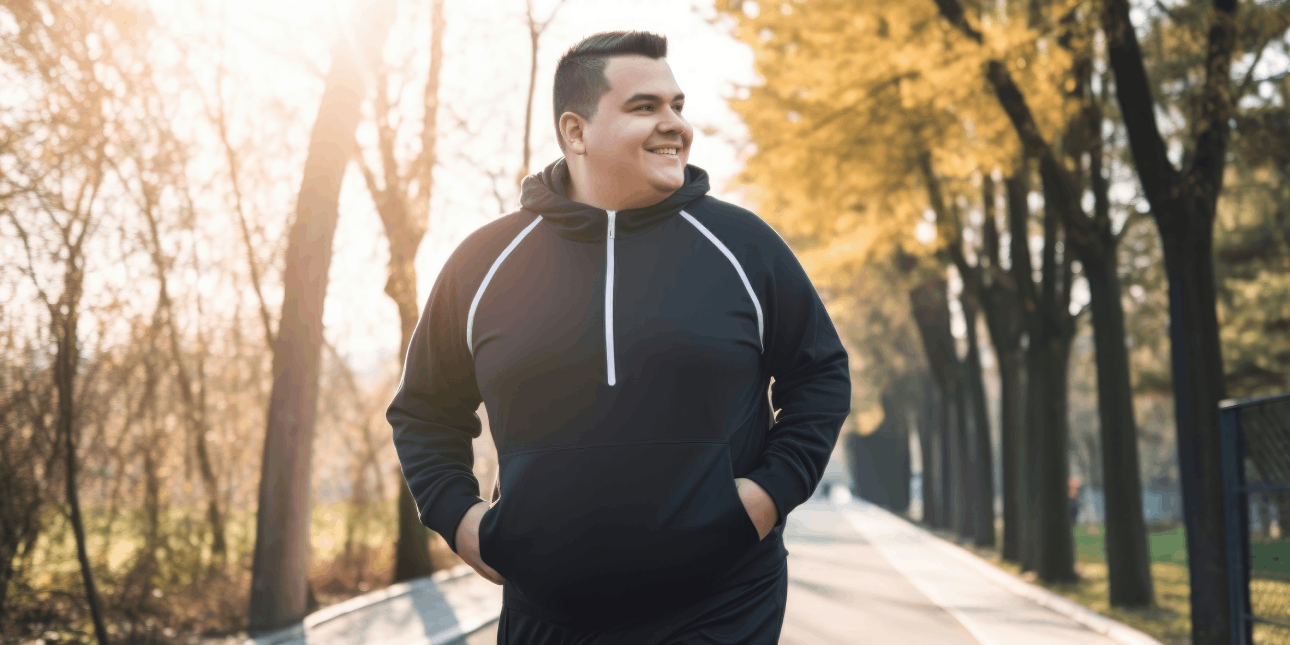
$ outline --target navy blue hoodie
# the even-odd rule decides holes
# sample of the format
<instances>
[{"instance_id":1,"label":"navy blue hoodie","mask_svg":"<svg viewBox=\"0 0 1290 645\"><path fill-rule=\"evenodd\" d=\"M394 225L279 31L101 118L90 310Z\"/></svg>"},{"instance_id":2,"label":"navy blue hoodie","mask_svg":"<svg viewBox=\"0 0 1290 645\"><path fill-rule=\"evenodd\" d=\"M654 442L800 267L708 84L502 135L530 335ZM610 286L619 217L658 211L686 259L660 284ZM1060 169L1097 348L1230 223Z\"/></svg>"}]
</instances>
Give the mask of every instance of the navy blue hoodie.
<instances>
[{"instance_id":1,"label":"navy blue hoodie","mask_svg":"<svg viewBox=\"0 0 1290 645\"><path fill-rule=\"evenodd\" d=\"M455 249L438 275L407 350L400 385L386 412L402 469L424 525L442 535L455 552L456 527L467 509L483 500L473 470L472 440L482 432L476 409L484 401L500 463L500 493L480 523L480 558L505 578L504 603L565 624L590 624L674 608L727 585L778 569L787 554L781 538L786 515L813 494L851 406L848 356L816 290L786 242L756 214L708 195L707 172L687 164L685 185L656 205L614 212L568 200L568 169L563 157L522 181L521 208L478 228ZM769 493L780 518L772 532L761 540L736 491L736 477L749 477Z\"/></svg>"}]
</instances>

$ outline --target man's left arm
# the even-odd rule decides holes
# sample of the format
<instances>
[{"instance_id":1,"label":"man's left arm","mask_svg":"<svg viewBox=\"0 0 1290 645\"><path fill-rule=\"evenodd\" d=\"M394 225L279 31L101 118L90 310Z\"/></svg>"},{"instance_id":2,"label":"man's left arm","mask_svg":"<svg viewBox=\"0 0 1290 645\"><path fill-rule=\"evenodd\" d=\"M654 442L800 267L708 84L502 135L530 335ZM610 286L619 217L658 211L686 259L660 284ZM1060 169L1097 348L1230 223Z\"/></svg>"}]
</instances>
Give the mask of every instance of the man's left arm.
<instances>
[{"instance_id":1,"label":"man's left arm","mask_svg":"<svg viewBox=\"0 0 1290 645\"><path fill-rule=\"evenodd\" d=\"M765 362L774 381L771 387L771 397L775 408L780 409L769 432L769 441L756 466L745 476L758 484L771 498L777 512L776 526L783 525L789 512L809 498L821 480L843 423L851 410L851 384L847 353L823 302L806 272L790 248L779 236L775 235L766 312Z\"/></svg>"}]
</instances>

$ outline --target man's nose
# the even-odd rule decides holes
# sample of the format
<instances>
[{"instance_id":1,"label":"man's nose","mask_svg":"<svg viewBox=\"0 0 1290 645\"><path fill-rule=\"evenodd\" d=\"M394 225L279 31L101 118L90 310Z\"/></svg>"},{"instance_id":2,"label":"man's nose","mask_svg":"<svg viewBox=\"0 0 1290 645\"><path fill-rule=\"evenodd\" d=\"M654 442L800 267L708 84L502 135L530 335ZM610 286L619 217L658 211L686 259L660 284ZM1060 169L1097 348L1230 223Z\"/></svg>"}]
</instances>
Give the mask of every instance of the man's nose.
<instances>
[{"instance_id":1,"label":"man's nose","mask_svg":"<svg viewBox=\"0 0 1290 645\"><path fill-rule=\"evenodd\" d=\"M660 121L658 127L658 131L662 133L673 134L683 133L686 128L686 123L681 117L679 113L669 108L664 111L664 116Z\"/></svg>"}]
</instances>

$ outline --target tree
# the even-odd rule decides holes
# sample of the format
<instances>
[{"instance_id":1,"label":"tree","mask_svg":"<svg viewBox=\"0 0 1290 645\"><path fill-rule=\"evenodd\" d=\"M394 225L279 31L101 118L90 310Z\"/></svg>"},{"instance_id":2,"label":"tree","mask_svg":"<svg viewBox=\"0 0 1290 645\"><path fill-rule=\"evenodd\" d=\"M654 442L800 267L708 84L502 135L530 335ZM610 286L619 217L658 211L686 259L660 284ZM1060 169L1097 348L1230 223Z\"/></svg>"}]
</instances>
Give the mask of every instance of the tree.
<instances>
[{"instance_id":1,"label":"tree","mask_svg":"<svg viewBox=\"0 0 1290 645\"><path fill-rule=\"evenodd\" d=\"M1290 45L1285 37L1290 26L1290 4L1270 5L1246 4L1238 17L1240 50L1254 53L1253 62L1234 86L1234 119L1227 177L1215 221L1215 269L1226 387L1232 397L1267 396L1285 392L1290 386L1290 277L1290 137L1290 86L1285 73L1256 72L1260 62L1276 54L1284 55ZM1206 17L1204 4L1194 2L1184 11L1171 12L1168 29L1163 22L1156 27L1169 33L1182 32L1195 49L1151 58L1174 62L1170 69L1156 63L1156 86L1204 65L1205 52L1200 50ZM1162 91L1159 100L1173 104L1194 100L1194 90L1175 98Z\"/></svg>"},{"instance_id":2,"label":"tree","mask_svg":"<svg viewBox=\"0 0 1290 645\"><path fill-rule=\"evenodd\" d=\"M996 359L1000 383L1000 445L1003 533L1000 550L1003 559L1019 561L1019 516L1018 477L1020 462L1017 450L1022 430L1022 398L1021 347L1023 311L1018 290L1018 282L1031 276L1019 276L1019 266L1013 258L1019 253L1028 254L1028 240L1024 238L1011 238L1010 267L1004 268L995 206L997 189L992 177L988 174L983 177L982 254L976 271L969 272L968 277L981 302ZM1025 194L1014 196L1008 190L1006 211L1025 211Z\"/></svg>"},{"instance_id":3,"label":"tree","mask_svg":"<svg viewBox=\"0 0 1290 645\"><path fill-rule=\"evenodd\" d=\"M937 491L939 517L937 525L950 528L960 535L970 536L969 512L972 501L971 469L967 457L966 432L963 427L960 401L961 375L954 339L951 332L948 287L947 281L939 271L930 270L922 283L910 291L910 305L921 335L934 387L933 395L936 402L934 425L938 433L938 456L940 463L938 470Z\"/></svg>"},{"instance_id":4,"label":"tree","mask_svg":"<svg viewBox=\"0 0 1290 645\"><path fill-rule=\"evenodd\" d=\"M359 3L354 21L357 51L352 51L343 37L333 49L332 61L310 142L285 263L283 307L273 353L273 384L262 464L248 632L259 633L302 619L306 612L306 570L309 552L310 466L322 343L322 314L342 177L355 148L354 136L367 83L365 61L375 60L395 17L389 2Z\"/></svg>"},{"instance_id":5,"label":"tree","mask_svg":"<svg viewBox=\"0 0 1290 645\"><path fill-rule=\"evenodd\" d=\"M946 254L950 257L963 283L960 301L965 322L968 351L960 363L959 386L957 390L957 424L962 435L969 424L972 429L970 440L966 435L961 439L962 451L970 455L968 467L974 470L971 480L970 503L972 536L977 545L993 547L996 540L995 530L992 444L988 414L986 409L981 360L977 337L977 314L984 290L980 273L981 267L970 263L964 249L963 226L957 207L947 207L939 178L933 168L930 154L924 154L920 160L920 168L927 187L929 203L937 219L937 224ZM983 203L983 219L993 217L992 211ZM972 413L970 424L967 415L969 408Z\"/></svg>"},{"instance_id":6,"label":"tree","mask_svg":"<svg viewBox=\"0 0 1290 645\"><path fill-rule=\"evenodd\" d=\"M1001 112L975 84L960 82L978 61L944 45L944 36L935 26L934 6L891 2L858 9L852 4L834 2L792 6L789 13L749 17L731 9L740 21L740 38L755 48L758 70L767 83L750 89L749 99L732 105L749 125L759 152L747 161L743 178L760 206L759 213L788 238L819 246L817 273L822 279L881 266L899 256L897 248L914 257L935 256L944 245L916 238L929 201L918 170L919 151L930 150L957 174L981 164L1000 165L1013 155ZM966 534L975 534L967 510L987 503L971 481L977 479L967 438L972 429L959 393L968 394L950 336L948 352L931 359L939 392L927 392L933 414L921 416L931 425L919 427L924 460L941 466L923 469L926 518L936 525L944 520ZM906 275L909 304L939 299L923 281L938 265L943 273L950 260L942 254L916 275ZM922 326L933 346L944 343L949 325L938 331ZM795 166L812 168L810 173L785 171Z\"/></svg>"},{"instance_id":7,"label":"tree","mask_svg":"<svg viewBox=\"0 0 1290 645\"><path fill-rule=\"evenodd\" d=\"M529 174L531 146L532 105L536 82L539 41L546 29L555 18L565 0L558 0L544 21L538 21L534 16L532 0L526 0L526 8L525 19L529 34L530 50L530 63L527 94L525 103L524 118L524 126L522 146L522 162L516 176L516 183L517 191L524 177Z\"/></svg>"},{"instance_id":8,"label":"tree","mask_svg":"<svg viewBox=\"0 0 1290 645\"><path fill-rule=\"evenodd\" d=\"M183 359L180 334L168 284L168 270L174 261L164 250L161 238L161 224L158 212L162 182L172 182L178 179L177 169L168 165L174 155L155 155L165 160L158 163L144 158L149 150L163 149L173 153L176 142L164 139L146 147L135 141L128 149L138 174L136 204L144 218L149 234L146 244L157 273L158 285L158 321L166 330L179 393L198 463L202 483L207 496L207 516L212 538L211 548L217 565L222 564L227 556L224 520L219 504L220 498L218 481L208 449L209 422L206 401L203 363L204 353L199 353L196 359L196 370L190 371Z\"/></svg>"},{"instance_id":9,"label":"tree","mask_svg":"<svg viewBox=\"0 0 1290 645\"><path fill-rule=\"evenodd\" d=\"M1115 74L1116 96L1123 115L1137 173L1162 240L1169 287L1171 355L1179 463L1187 475L1182 478L1190 578L1193 642L1198 645L1225 642L1230 638L1232 619L1228 605L1227 546L1224 532L1217 405L1226 395L1215 295L1213 228L1218 198L1222 188L1232 110L1230 68L1236 41L1236 0L1214 0L1210 13L1204 76L1200 99L1190 117L1190 147L1181 169L1170 160L1156 120L1154 102L1138 40L1130 19L1127 0L1106 0L1102 16L1109 59Z\"/></svg>"},{"instance_id":10,"label":"tree","mask_svg":"<svg viewBox=\"0 0 1290 645\"><path fill-rule=\"evenodd\" d=\"M24 260L17 270L30 281L54 346L52 356L53 409L30 410L34 428L48 432L47 418L52 418L54 426L44 467L49 477L60 473L82 582L96 639L102 644L108 643L108 632L96 576L92 566L81 499L82 438L97 368L81 371L86 362L81 342L88 250L116 208L111 196L118 187L113 171L120 150L113 144L137 125L123 109L130 97L123 96L140 59L131 44L150 26L151 14L136 7L105 7L96 3L29 2L4 6L18 31L2 55L4 65L20 71L20 84L30 91L34 100L0 145L0 158L6 171L0 181L0 207L21 247ZM5 538L5 550L17 540L34 540L34 531ZM7 552L0 568L6 573L0 584L6 584L11 561ZM38 519L26 518L28 532L38 527ZM58 271L57 280L47 280L43 270ZM99 45L97 51L83 44L93 38ZM17 472L9 465L2 470L7 475Z\"/></svg>"},{"instance_id":11,"label":"tree","mask_svg":"<svg viewBox=\"0 0 1290 645\"><path fill-rule=\"evenodd\" d=\"M857 487L856 494L875 503L885 503L892 512L902 513L909 510L911 468L909 444L911 426L916 425L920 442L930 442L931 427L914 423L924 399L922 384L926 369L917 330L911 318L901 275L894 264L873 266L872 271L849 274L847 282L834 286L831 304L835 323L851 354L852 379L859 397L853 402L852 429L845 439ZM870 479L862 479L859 461L862 449L880 463ZM924 488L922 518L928 519L928 509L936 507L934 496ZM922 452L924 478L935 477L929 460L933 452L928 448ZM801 256L808 269L815 259L809 251Z\"/></svg>"},{"instance_id":12,"label":"tree","mask_svg":"<svg viewBox=\"0 0 1290 645\"><path fill-rule=\"evenodd\" d=\"M390 88L390 72L382 65L376 74L377 88L374 100L378 163L360 162L364 178L383 225L390 250L389 273L385 291L397 305L401 324L400 356L404 356L421 313L417 303L417 279L414 263L417 251L427 231L437 155L440 70L442 66L444 29L443 0L433 0L430 10L431 41L429 66L421 100L422 116L419 136L420 148L415 158L402 165L396 154L398 131L392 114L399 106L391 104L390 95L402 96L401 88ZM399 487L398 514L399 529L392 583L429 575L434 571L427 545L428 531L420 522L418 507L406 485ZM406 79L412 70L403 69L397 76Z\"/></svg>"},{"instance_id":13,"label":"tree","mask_svg":"<svg viewBox=\"0 0 1290 645\"><path fill-rule=\"evenodd\" d=\"M1117 271L1117 236L1112 230L1102 166L1101 111L1098 101L1086 91L1092 67L1091 36L1087 29L1081 30L1075 9L1061 18L1062 30L1056 41L1071 53L1073 62L1066 86L1082 104L1084 114L1075 116L1067 129L1064 147L1080 169L1080 153L1089 153L1089 173L1096 202L1093 218L1084 215L1080 200L1085 191L1078 174L1070 171L1045 137L1030 107L1030 100L1001 58L991 58L984 64L984 75L1030 155L1037 159L1043 183L1046 209L1058 216L1066 232L1065 239L1080 260L1093 300L1093 319L1098 358L1100 427L1102 436L1103 472L1107 487L1107 546L1112 604L1126 606L1145 606L1154 602L1142 515L1140 476L1138 470L1136 426L1133 413L1120 286ZM971 24L959 0L936 0L942 15L964 35L978 44L985 44L986 34ZM1054 573L1063 577L1075 575L1062 563ZM1055 566L1057 561L1044 559Z\"/></svg>"},{"instance_id":14,"label":"tree","mask_svg":"<svg viewBox=\"0 0 1290 645\"><path fill-rule=\"evenodd\" d=\"M1050 582L1075 580L1073 535L1066 505L1068 472L1068 376L1069 354L1077 317L1068 312L1073 281L1072 260L1069 250L1057 255L1059 225L1053 208L1046 208L1043 217L1043 245L1040 283L1023 285L1028 343L1027 360L1026 420L1030 428L1025 441L1028 467L1027 502L1030 507L1027 522L1029 543L1023 548L1022 567L1035 570L1041 579ZM1026 228L1019 222L1013 222L1013 236L1021 234Z\"/></svg>"}]
</instances>

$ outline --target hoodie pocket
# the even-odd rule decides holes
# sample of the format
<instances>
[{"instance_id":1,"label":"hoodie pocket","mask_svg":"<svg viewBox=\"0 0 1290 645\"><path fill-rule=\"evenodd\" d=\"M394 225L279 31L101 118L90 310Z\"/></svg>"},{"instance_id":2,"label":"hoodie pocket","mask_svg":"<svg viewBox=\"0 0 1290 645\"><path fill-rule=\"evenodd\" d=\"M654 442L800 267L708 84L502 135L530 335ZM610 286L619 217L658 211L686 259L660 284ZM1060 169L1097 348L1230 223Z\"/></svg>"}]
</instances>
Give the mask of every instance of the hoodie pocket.
<instances>
[{"instance_id":1,"label":"hoodie pocket","mask_svg":"<svg viewBox=\"0 0 1290 645\"><path fill-rule=\"evenodd\" d=\"M485 513L480 529L480 557L532 601L570 617L637 612L647 608L677 605L697 598L760 538L737 493L727 443L718 441L686 441L576 446L513 453L500 457L502 489L499 501Z\"/></svg>"}]
</instances>

